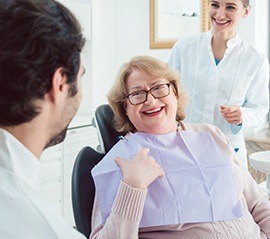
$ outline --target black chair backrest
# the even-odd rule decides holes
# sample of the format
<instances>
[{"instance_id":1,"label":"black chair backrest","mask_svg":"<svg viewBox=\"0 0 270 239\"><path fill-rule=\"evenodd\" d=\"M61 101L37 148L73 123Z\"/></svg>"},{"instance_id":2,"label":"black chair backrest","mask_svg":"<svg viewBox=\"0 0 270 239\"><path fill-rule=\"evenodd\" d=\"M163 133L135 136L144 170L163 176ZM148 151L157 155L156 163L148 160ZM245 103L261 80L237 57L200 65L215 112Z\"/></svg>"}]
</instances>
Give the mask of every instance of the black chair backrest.
<instances>
[{"instance_id":1,"label":"black chair backrest","mask_svg":"<svg viewBox=\"0 0 270 239\"><path fill-rule=\"evenodd\" d=\"M91 173L91 169L104 157L104 154L98 152L91 147L85 146L87 147L82 148L76 158L72 174L72 201L73 211L76 227L78 231L82 233L88 238L90 234L91 230L91 222L92 210L94 201L95 193L95 188L93 180Z\"/></svg>"},{"instance_id":2,"label":"black chair backrest","mask_svg":"<svg viewBox=\"0 0 270 239\"><path fill-rule=\"evenodd\" d=\"M98 107L95 112L95 116L97 127L104 145L104 149L105 153L100 153L88 146L81 149L76 158L72 174L72 200L73 212L76 226L78 231L82 233L88 238L91 232L91 224L92 210L94 202L95 194L95 188L91 172L92 169L105 155L119 139L120 133L115 130L113 126L113 112L111 108L107 103Z\"/></svg>"},{"instance_id":3,"label":"black chair backrest","mask_svg":"<svg viewBox=\"0 0 270 239\"><path fill-rule=\"evenodd\" d=\"M113 126L113 116L114 116L113 112L111 108L108 104L103 104L98 107L95 112L95 116L97 124L97 126L101 136L103 143L105 152L106 154L119 139L120 133L115 130Z\"/></svg>"}]
</instances>

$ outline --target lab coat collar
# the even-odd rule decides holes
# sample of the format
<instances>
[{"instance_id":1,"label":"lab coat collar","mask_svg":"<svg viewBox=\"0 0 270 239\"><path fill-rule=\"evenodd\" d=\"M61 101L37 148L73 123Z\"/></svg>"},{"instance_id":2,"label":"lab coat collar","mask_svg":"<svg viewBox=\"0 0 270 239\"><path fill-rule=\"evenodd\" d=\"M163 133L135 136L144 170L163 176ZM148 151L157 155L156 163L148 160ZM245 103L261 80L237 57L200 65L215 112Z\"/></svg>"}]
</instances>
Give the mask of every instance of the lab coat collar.
<instances>
[{"instance_id":1,"label":"lab coat collar","mask_svg":"<svg viewBox=\"0 0 270 239\"><path fill-rule=\"evenodd\" d=\"M241 39L238 33L236 33L236 35L232 38L228 40L227 44L227 48L230 49L231 49L236 46L239 45L240 41L241 43Z\"/></svg>"},{"instance_id":2,"label":"lab coat collar","mask_svg":"<svg viewBox=\"0 0 270 239\"><path fill-rule=\"evenodd\" d=\"M238 32L236 32L236 35L232 38L227 41L227 49L230 50L234 48L234 47L239 45L240 44L242 40ZM208 44L208 46L211 50L212 49L211 44L211 40L213 36L212 31L212 29L210 29L207 33L206 31L206 36Z\"/></svg>"},{"instance_id":3,"label":"lab coat collar","mask_svg":"<svg viewBox=\"0 0 270 239\"><path fill-rule=\"evenodd\" d=\"M34 190L38 191L40 185L42 172L42 166L39 160L18 140L11 134L5 130L0 129L0 170L5 170L9 171L17 176L31 186Z\"/></svg>"}]
</instances>

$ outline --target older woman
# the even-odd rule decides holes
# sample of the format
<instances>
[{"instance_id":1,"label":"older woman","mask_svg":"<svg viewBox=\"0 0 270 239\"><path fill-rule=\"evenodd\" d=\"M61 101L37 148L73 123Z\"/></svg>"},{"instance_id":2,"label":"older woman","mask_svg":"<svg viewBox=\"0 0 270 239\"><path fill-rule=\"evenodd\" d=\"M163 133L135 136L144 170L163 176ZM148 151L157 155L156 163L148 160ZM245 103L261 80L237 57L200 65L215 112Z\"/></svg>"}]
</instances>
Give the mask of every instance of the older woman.
<instances>
[{"instance_id":1,"label":"older woman","mask_svg":"<svg viewBox=\"0 0 270 239\"><path fill-rule=\"evenodd\" d=\"M270 204L266 194L262 192L247 171L242 169L236 154L229 144L227 139L218 128L207 124L190 125L183 123L185 99L184 94L179 85L179 79L177 74L169 68L167 64L150 57L143 56L133 58L127 63L123 65L115 82L107 97L115 115L115 128L123 134L123 139L117 143L99 164L92 171L96 187L97 194L92 217L92 232L89 238L111 238L115 239L140 238L183 238L187 239L192 238L208 239L217 238L250 238L263 239L270 238Z\"/></svg>"}]
</instances>

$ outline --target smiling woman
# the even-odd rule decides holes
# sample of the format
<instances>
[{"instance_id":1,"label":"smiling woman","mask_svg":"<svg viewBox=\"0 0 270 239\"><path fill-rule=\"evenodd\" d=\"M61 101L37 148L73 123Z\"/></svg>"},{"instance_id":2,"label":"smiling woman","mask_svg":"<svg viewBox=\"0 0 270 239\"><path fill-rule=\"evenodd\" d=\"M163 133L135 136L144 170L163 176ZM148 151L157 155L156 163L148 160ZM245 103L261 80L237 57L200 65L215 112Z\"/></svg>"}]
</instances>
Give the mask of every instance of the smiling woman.
<instances>
[{"instance_id":1,"label":"smiling woman","mask_svg":"<svg viewBox=\"0 0 270 239\"><path fill-rule=\"evenodd\" d=\"M137 131L130 119L136 116L135 112L140 115L140 112L155 112L160 111L159 118L157 121L159 131L167 127L176 129L176 121L182 120L185 116L184 112L186 99L185 93L181 90L177 73L169 69L168 64L156 60L150 57L135 57L129 62L122 65L119 72L119 76L108 94L108 100L116 113L115 116L115 129L125 133ZM166 106L165 102L170 99L176 104L176 108L174 109L177 113L175 117L169 116L170 120L166 119L168 113L170 113L170 107ZM141 114L144 121L153 121L146 124L154 126L154 119L150 118L151 114ZM151 102L160 102L155 107L151 107ZM161 117L163 117L163 121L161 123ZM146 104L149 107L145 107Z\"/></svg>"},{"instance_id":2,"label":"smiling woman","mask_svg":"<svg viewBox=\"0 0 270 239\"><path fill-rule=\"evenodd\" d=\"M182 39L178 40L173 48L169 62L170 66L180 73L182 84L189 93L190 101L187 107L187 113L186 122L193 123L209 123L218 127L226 134L242 162L243 166L247 168L247 157L243 131L247 129L253 129L261 125L265 122L266 116L269 110L269 64L266 54L258 50L241 38L238 32L239 25L243 19L248 17L251 9L247 0L210 0L208 12L209 21L212 28L211 31Z\"/></svg>"},{"instance_id":3,"label":"smiling woman","mask_svg":"<svg viewBox=\"0 0 270 239\"><path fill-rule=\"evenodd\" d=\"M170 69L169 65L155 58L146 56L138 56L123 64L115 81L108 95L108 100L114 113L114 120L117 131L123 134L122 140L118 141L92 171L96 192L96 198L93 210L91 239L109 239L144 238L155 239L168 238L172 239L185 238L216 239L216 235L226 235L226 238L250 238L263 239L270 238L270 203L266 195L262 191L258 190L258 186L247 171L242 168L233 149L229 144L228 140L219 129L208 124L194 124L190 125L183 122L184 116L183 92L176 72Z\"/></svg>"},{"instance_id":4,"label":"smiling woman","mask_svg":"<svg viewBox=\"0 0 270 239\"><path fill-rule=\"evenodd\" d=\"M178 38L206 31L209 29L207 14L208 0L195 0L191 1L179 0L150 0L150 48L171 48Z\"/></svg>"}]
</instances>

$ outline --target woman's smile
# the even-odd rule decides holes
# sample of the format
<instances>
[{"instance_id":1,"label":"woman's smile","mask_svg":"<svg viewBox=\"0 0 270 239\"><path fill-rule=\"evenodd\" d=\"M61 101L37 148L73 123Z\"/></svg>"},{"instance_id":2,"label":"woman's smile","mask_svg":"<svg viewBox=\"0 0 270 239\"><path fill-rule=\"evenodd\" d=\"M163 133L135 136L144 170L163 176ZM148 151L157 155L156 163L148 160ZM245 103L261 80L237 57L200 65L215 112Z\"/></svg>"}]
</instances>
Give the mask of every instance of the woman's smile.
<instances>
[{"instance_id":1,"label":"woman's smile","mask_svg":"<svg viewBox=\"0 0 270 239\"><path fill-rule=\"evenodd\" d=\"M163 109L165 107L160 107L151 109L143 111L142 112L142 113L148 116L155 116L159 114Z\"/></svg>"}]
</instances>

